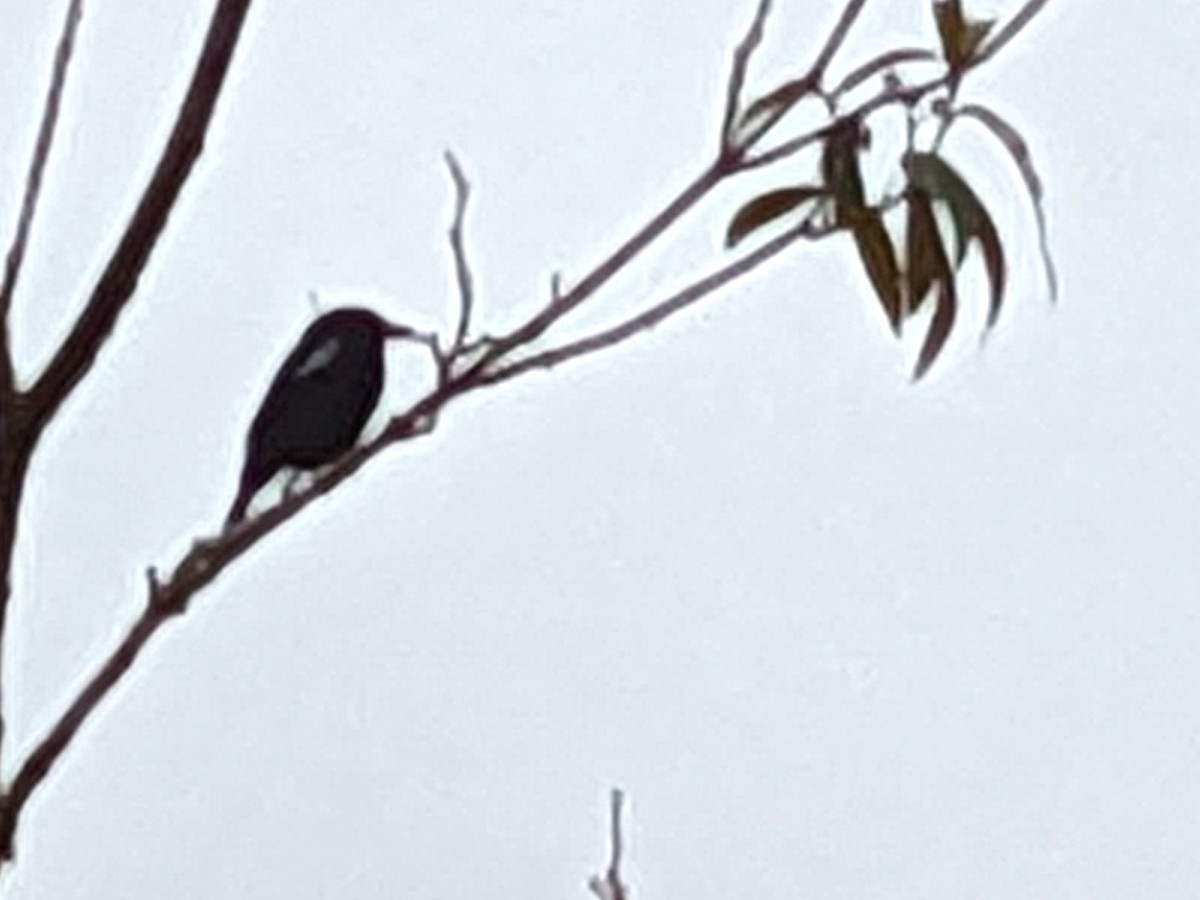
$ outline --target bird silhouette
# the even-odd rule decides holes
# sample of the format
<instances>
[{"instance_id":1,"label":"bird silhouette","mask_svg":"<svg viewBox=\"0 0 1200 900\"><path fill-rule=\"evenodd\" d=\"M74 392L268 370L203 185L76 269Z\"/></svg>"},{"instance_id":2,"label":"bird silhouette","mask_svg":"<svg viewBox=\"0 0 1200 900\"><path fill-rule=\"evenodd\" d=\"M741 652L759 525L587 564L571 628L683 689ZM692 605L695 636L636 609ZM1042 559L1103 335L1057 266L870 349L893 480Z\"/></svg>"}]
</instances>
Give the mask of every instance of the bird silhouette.
<instances>
[{"instance_id":1,"label":"bird silhouette","mask_svg":"<svg viewBox=\"0 0 1200 900\"><path fill-rule=\"evenodd\" d=\"M376 405L382 391L384 371L384 342L387 337L414 338L416 333L406 326L389 323L369 309L346 307L322 315L307 328L274 377L255 416L247 438L246 456L237 494L226 518L227 527L244 519L254 495L283 468L313 470L336 460L354 445Z\"/></svg>"}]
</instances>

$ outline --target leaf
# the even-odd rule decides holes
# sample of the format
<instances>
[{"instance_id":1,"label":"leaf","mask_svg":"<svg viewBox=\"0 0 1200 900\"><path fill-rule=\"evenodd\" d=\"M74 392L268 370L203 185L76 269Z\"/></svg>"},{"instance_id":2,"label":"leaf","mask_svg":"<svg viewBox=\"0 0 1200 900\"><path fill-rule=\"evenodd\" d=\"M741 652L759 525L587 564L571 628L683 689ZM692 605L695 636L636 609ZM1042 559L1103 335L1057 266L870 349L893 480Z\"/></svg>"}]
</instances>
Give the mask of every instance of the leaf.
<instances>
[{"instance_id":1,"label":"leaf","mask_svg":"<svg viewBox=\"0 0 1200 900\"><path fill-rule=\"evenodd\" d=\"M957 299L953 276L939 280L937 303L932 321L919 355L913 374L913 381L919 380L925 375L940 353L952 329L956 315Z\"/></svg>"},{"instance_id":2,"label":"leaf","mask_svg":"<svg viewBox=\"0 0 1200 900\"><path fill-rule=\"evenodd\" d=\"M901 297L899 271L892 243L878 211L863 209L856 216L852 231L864 269L883 307L894 333L898 333L901 320Z\"/></svg>"},{"instance_id":3,"label":"leaf","mask_svg":"<svg viewBox=\"0 0 1200 900\"><path fill-rule=\"evenodd\" d=\"M906 238L907 252L906 279L910 312L917 310L931 287L937 285L937 304L913 374L914 381L922 378L940 354L952 329L956 314L957 300L954 276L934 215L930 195L920 187L911 187L907 193L908 225Z\"/></svg>"},{"instance_id":4,"label":"leaf","mask_svg":"<svg viewBox=\"0 0 1200 900\"><path fill-rule=\"evenodd\" d=\"M746 130L758 120L769 120L773 122L784 116L792 106L813 90L814 86L813 79L806 76L786 83L766 95L757 99L745 110L740 119L739 127Z\"/></svg>"},{"instance_id":5,"label":"leaf","mask_svg":"<svg viewBox=\"0 0 1200 900\"><path fill-rule=\"evenodd\" d=\"M907 315L918 311L934 282L953 277L937 225L929 195L924 190L914 189L909 192L907 200L906 256L905 279L907 306Z\"/></svg>"},{"instance_id":6,"label":"leaf","mask_svg":"<svg viewBox=\"0 0 1200 900\"><path fill-rule=\"evenodd\" d=\"M1033 163L1028 146L1018 130L990 109L980 105L968 104L954 110L954 115L972 117L981 122L1002 143L1013 159L1024 181L1035 215L1039 238L1039 246L1052 302L1057 299L1057 278L1048 243L1048 232L1043 205L1043 187Z\"/></svg>"},{"instance_id":7,"label":"leaf","mask_svg":"<svg viewBox=\"0 0 1200 900\"><path fill-rule=\"evenodd\" d=\"M942 45L944 56L952 72L959 72L974 59L981 44L994 25L994 20L967 20L963 13L960 0L937 0L934 4L934 15Z\"/></svg>"},{"instance_id":8,"label":"leaf","mask_svg":"<svg viewBox=\"0 0 1200 900\"><path fill-rule=\"evenodd\" d=\"M835 219L838 224L849 224L855 213L864 207L865 195L858 159L858 154L862 139L861 124L854 119L843 123L827 136L822 157L822 173L825 185L833 196L835 204Z\"/></svg>"},{"instance_id":9,"label":"leaf","mask_svg":"<svg viewBox=\"0 0 1200 900\"><path fill-rule=\"evenodd\" d=\"M802 186L773 191L753 199L738 210L728 228L726 236L726 247L732 248L748 235L769 223L793 210L804 202L827 195L826 189L818 186Z\"/></svg>"},{"instance_id":10,"label":"leaf","mask_svg":"<svg viewBox=\"0 0 1200 900\"><path fill-rule=\"evenodd\" d=\"M962 265L971 239L978 239L981 245L991 287L991 299L987 323L988 329L995 325L1001 310L1006 277L1006 267L1003 249L997 230L985 207L960 175L935 153L913 153L906 154L904 164L912 185L928 193L932 199L945 201L949 208L957 239L956 268Z\"/></svg>"}]
</instances>

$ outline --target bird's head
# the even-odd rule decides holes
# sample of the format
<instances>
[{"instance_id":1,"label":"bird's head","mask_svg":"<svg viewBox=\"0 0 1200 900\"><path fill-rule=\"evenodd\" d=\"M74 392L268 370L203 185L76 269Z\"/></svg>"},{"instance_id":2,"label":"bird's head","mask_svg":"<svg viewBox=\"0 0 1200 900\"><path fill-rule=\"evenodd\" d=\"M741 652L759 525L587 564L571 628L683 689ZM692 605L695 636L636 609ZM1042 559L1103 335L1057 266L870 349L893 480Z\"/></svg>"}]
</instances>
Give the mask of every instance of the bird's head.
<instances>
[{"instance_id":1,"label":"bird's head","mask_svg":"<svg viewBox=\"0 0 1200 900\"><path fill-rule=\"evenodd\" d=\"M424 341L424 334L407 325L388 321L371 309L360 307L345 307L323 314L313 326L332 334L360 334L373 340L394 339L403 339Z\"/></svg>"}]
</instances>

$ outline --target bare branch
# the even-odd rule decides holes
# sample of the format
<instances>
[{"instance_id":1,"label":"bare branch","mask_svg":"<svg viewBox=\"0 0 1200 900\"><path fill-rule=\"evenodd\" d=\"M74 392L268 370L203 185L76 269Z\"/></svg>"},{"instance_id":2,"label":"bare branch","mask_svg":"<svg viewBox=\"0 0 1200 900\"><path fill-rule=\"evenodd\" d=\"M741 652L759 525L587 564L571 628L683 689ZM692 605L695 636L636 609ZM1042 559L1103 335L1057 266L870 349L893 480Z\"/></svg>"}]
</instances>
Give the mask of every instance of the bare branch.
<instances>
[{"instance_id":1,"label":"bare branch","mask_svg":"<svg viewBox=\"0 0 1200 900\"><path fill-rule=\"evenodd\" d=\"M1021 10L994 35L991 40L987 42L973 60L976 64L992 57L1018 34L1040 11L1049 0L1028 0Z\"/></svg>"},{"instance_id":2,"label":"bare branch","mask_svg":"<svg viewBox=\"0 0 1200 900\"><path fill-rule=\"evenodd\" d=\"M508 334L494 339L478 361L464 374L472 380L513 349L534 341L556 322L591 296L648 246L664 234L668 228L701 200L734 169L727 160L719 159L704 170L644 226L624 242L608 257L566 293L553 298L545 307L516 329Z\"/></svg>"},{"instance_id":3,"label":"bare branch","mask_svg":"<svg viewBox=\"0 0 1200 900\"><path fill-rule=\"evenodd\" d=\"M184 185L203 148L205 136L245 19L252 0L219 0L213 13L203 49L169 139L151 179L121 239L76 323L30 392L40 427L84 378L133 292Z\"/></svg>"},{"instance_id":4,"label":"bare branch","mask_svg":"<svg viewBox=\"0 0 1200 900\"><path fill-rule=\"evenodd\" d=\"M470 185L457 159L451 151L445 151L445 158L455 189L455 214L449 233L449 240L452 250L460 298L460 313L455 335L448 356L452 360L458 356L466 341L470 326L474 300L473 280L465 247L464 232L465 215L470 193Z\"/></svg>"},{"instance_id":5,"label":"bare branch","mask_svg":"<svg viewBox=\"0 0 1200 900\"><path fill-rule=\"evenodd\" d=\"M813 64L805 74L789 81L751 104L743 119L743 124L753 121L754 128L742 140L737 158L742 160L745 152L763 137L802 99L819 91L826 70L867 0L849 0L842 13Z\"/></svg>"},{"instance_id":6,"label":"bare branch","mask_svg":"<svg viewBox=\"0 0 1200 900\"><path fill-rule=\"evenodd\" d=\"M623 850L621 819L624 794L618 789L613 789L610 796L610 834L611 852L610 861L604 877L594 876L589 880L589 889L601 900L629 900L629 889L622 879L620 870Z\"/></svg>"},{"instance_id":7,"label":"bare branch","mask_svg":"<svg viewBox=\"0 0 1200 900\"><path fill-rule=\"evenodd\" d=\"M848 35L850 29L868 0L849 0L833 30L830 34L811 69L810 74L819 82L823 77L826 70Z\"/></svg>"},{"instance_id":8,"label":"bare branch","mask_svg":"<svg viewBox=\"0 0 1200 900\"><path fill-rule=\"evenodd\" d=\"M816 225L812 219L807 219L750 253L684 288L662 301L617 325L592 335L523 359L483 375L480 380L484 384L498 383L538 369L549 369L575 359L621 343L640 333L648 331L663 321L748 273L801 239L818 239L832 234L832 229Z\"/></svg>"},{"instance_id":9,"label":"bare branch","mask_svg":"<svg viewBox=\"0 0 1200 900\"><path fill-rule=\"evenodd\" d=\"M726 104L721 133L721 154L733 152L734 148L733 134L741 103L741 96L750 59L762 40L764 32L766 19L770 12L771 0L759 0L755 15L747 32L735 50L727 90Z\"/></svg>"},{"instance_id":10,"label":"bare branch","mask_svg":"<svg viewBox=\"0 0 1200 900\"><path fill-rule=\"evenodd\" d=\"M52 146L75 40L82 14L82 0L71 0L68 6L54 60L51 81L44 103L41 122L25 183L25 189L14 237L7 256L3 282L0 286L0 395L7 398L13 390L15 378L12 368L8 323L11 306L39 199L44 173Z\"/></svg>"}]
</instances>

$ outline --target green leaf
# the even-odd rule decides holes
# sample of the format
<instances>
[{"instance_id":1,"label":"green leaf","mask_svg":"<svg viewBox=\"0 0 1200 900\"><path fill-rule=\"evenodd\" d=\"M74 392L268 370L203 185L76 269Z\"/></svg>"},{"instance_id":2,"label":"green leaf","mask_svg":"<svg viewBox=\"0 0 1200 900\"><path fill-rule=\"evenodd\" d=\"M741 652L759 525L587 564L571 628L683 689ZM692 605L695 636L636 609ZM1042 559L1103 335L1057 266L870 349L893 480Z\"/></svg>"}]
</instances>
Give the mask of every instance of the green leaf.
<instances>
[{"instance_id":1,"label":"green leaf","mask_svg":"<svg viewBox=\"0 0 1200 900\"><path fill-rule=\"evenodd\" d=\"M958 173L935 153L907 153L904 163L911 185L928 193L932 199L945 201L948 205L957 239L956 268L962 265L971 239L977 239L981 245L991 287L991 299L987 323L988 329L994 326L1000 314L1006 278L1006 264L1002 245L996 228L989 214L977 196Z\"/></svg>"},{"instance_id":2,"label":"green leaf","mask_svg":"<svg viewBox=\"0 0 1200 900\"><path fill-rule=\"evenodd\" d=\"M856 212L865 206L865 193L858 161L858 154L862 141L861 123L851 120L841 124L827 136L822 154L822 174L825 185L833 196L835 205L835 219L838 224L848 225Z\"/></svg>"},{"instance_id":3,"label":"green leaf","mask_svg":"<svg viewBox=\"0 0 1200 900\"><path fill-rule=\"evenodd\" d=\"M1048 243L1048 232L1043 205L1043 190L1041 181L1034 166L1028 146L1018 130L990 109L981 105L969 104L954 110L954 116L969 116L981 122L1001 142L1015 162L1025 184L1035 216L1038 231L1040 251L1052 302L1057 298L1057 278Z\"/></svg>"},{"instance_id":4,"label":"green leaf","mask_svg":"<svg viewBox=\"0 0 1200 900\"><path fill-rule=\"evenodd\" d=\"M801 186L773 191L753 199L738 210L728 228L726 236L726 247L732 248L748 235L778 218L790 212L807 201L826 196L828 192L824 188L817 186Z\"/></svg>"},{"instance_id":5,"label":"green leaf","mask_svg":"<svg viewBox=\"0 0 1200 900\"><path fill-rule=\"evenodd\" d=\"M894 333L898 333L901 320L901 294L899 272L894 249L889 235L883 223L881 214L877 210L861 209L855 214L852 231L864 269L883 307Z\"/></svg>"},{"instance_id":6,"label":"green leaf","mask_svg":"<svg viewBox=\"0 0 1200 900\"><path fill-rule=\"evenodd\" d=\"M967 20L963 13L960 0L937 0L934 4L934 14L943 50L943 54L951 71L958 72L974 59L983 41L994 25L994 20Z\"/></svg>"}]
</instances>

